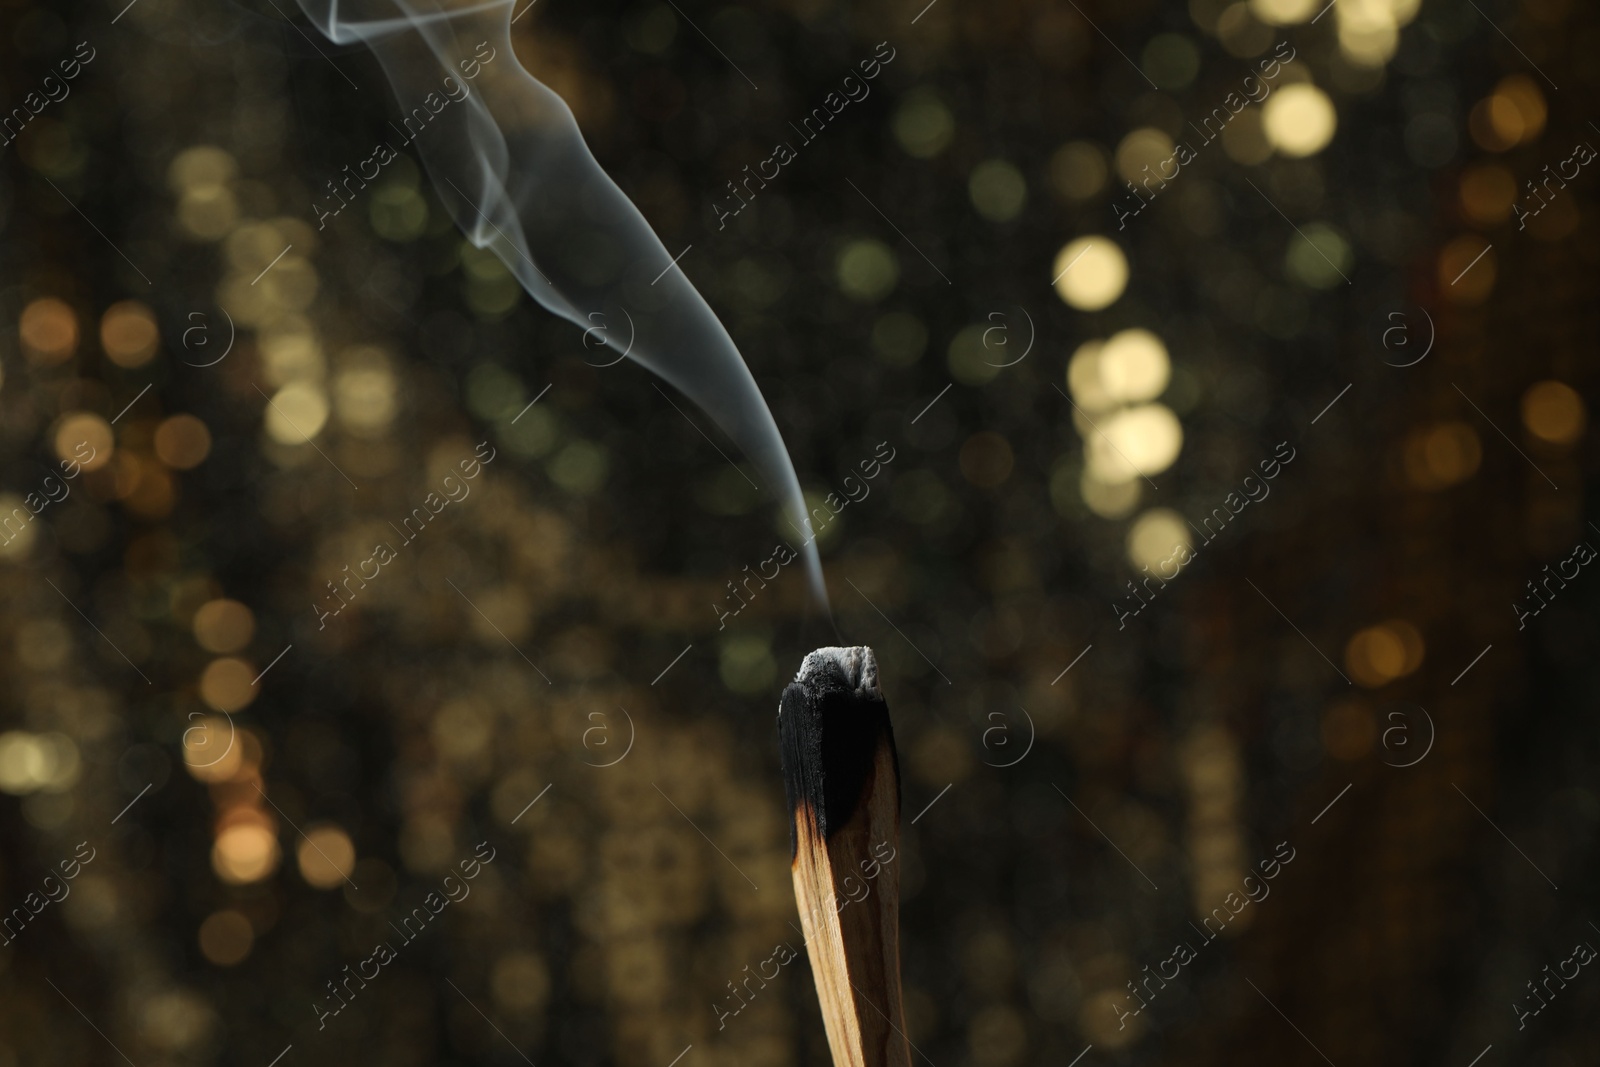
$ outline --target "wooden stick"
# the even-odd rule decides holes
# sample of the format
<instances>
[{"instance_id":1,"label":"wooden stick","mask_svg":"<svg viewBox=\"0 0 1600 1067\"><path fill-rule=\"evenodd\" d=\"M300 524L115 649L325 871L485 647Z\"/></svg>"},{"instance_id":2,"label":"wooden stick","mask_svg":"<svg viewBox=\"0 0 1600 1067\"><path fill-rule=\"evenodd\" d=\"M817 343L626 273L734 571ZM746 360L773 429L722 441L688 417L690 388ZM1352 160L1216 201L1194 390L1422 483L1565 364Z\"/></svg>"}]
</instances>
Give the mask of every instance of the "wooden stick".
<instances>
[{"instance_id":1,"label":"wooden stick","mask_svg":"<svg viewBox=\"0 0 1600 1067\"><path fill-rule=\"evenodd\" d=\"M898 836L900 793L897 755L886 705L879 689L876 661L870 648L821 648L809 654L781 698L778 721L781 760L791 821L792 875L812 969L835 1067L911 1067L909 1040L905 1034L898 947Z\"/></svg>"}]
</instances>

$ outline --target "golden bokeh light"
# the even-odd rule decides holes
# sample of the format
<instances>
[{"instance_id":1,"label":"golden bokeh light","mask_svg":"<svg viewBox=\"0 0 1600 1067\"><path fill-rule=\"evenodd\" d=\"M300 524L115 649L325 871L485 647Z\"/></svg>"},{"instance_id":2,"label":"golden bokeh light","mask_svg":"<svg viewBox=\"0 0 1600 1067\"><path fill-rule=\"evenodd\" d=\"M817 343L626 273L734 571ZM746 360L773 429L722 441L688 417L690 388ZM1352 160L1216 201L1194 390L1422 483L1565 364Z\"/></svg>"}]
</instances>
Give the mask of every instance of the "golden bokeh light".
<instances>
[{"instance_id":1,"label":"golden bokeh light","mask_svg":"<svg viewBox=\"0 0 1600 1067\"><path fill-rule=\"evenodd\" d=\"M145 464L139 457L124 450L118 450L112 456L109 467L111 485L110 494L114 499L126 501L138 490L143 477Z\"/></svg>"},{"instance_id":2,"label":"golden bokeh light","mask_svg":"<svg viewBox=\"0 0 1600 1067\"><path fill-rule=\"evenodd\" d=\"M23 731L10 731L0 735L0 791L14 795L21 795L39 791L60 792L70 788L80 777L81 763L77 747L66 735L56 733L36 734Z\"/></svg>"},{"instance_id":3,"label":"golden bokeh light","mask_svg":"<svg viewBox=\"0 0 1600 1067\"><path fill-rule=\"evenodd\" d=\"M1102 518L1112 520L1125 518L1136 510L1142 498L1143 483L1138 480L1115 483L1102 482L1093 476L1093 472L1085 469L1078 480L1078 493L1085 506L1093 513Z\"/></svg>"},{"instance_id":4,"label":"golden bokeh light","mask_svg":"<svg viewBox=\"0 0 1600 1067\"><path fill-rule=\"evenodd\" d=\"M1420 6L1420 0L1361 0L1357 2L1332 5L1338 33L1340 49L1345 59L1354 64L1365 67L1380 67L1393 57L1398 47L1400 28L1414 20Z\"/></svg>"},{"instance_id":5,"label":"golden bokeh light","mask_svg":"<svg viewBox=\"0 0 1600 1067\"><path fill-rule=\"evenodd\" d=\"M1517 111L1517 116L1522 122L1522 143L1527 144L1544 132L1544 121L1550 113L1538 84L1526 74L1512 74L1499 80L1499 85L1494 86L1494 96L1509 102Z\"/></svg>"},{"instance_id":6,"label":"golden bokeh light","mask_svg":"<svg viewBox=\"0 0 1600 1067\"><path fill-rule=\"evenodd\" d=\"M1061 146L1051 157L1049 167L1051 185L1063 196L1072 201L1088 200L1104 189L1108 176L1106 154L1098 145L1087 141L1074 141Z\"/></svg>"},{"instance_id":7,"label":"golden bokeh light","mask_svg":"<svg viewBox=\"0 0 1600 1067\"><path fill-rule=\"evenodd\" d=\"M1077 494L1090 511L1103 518L1124 518L1137 507L1141 494L1138 476L1167 469L1181 450L1182 432L1175 415L1163 405L1142 403L1164 392L1172 371L1165 346L1154 333L1137 327L1120 331L1106 341L1091 340L1080 345L1067 366L1067 384L1075 406L1073 423L1086 444L1084 466L1077 476ZM1052 477L1052 502L1066 515L1071 472L1058 470ZM1108 419L1101 413L1116 412Z\"/></svg>"},{"instance_id":8,"label":"golden bokeh light","mask_svg":"<svg viewBox=\"0 0 1600 1067\"><path fill-rule=\"evenodd\" d=\"M245 749L241 742L242 733L227 716L191 716L181 738L181 746L186 769L197 780L210 783L233 781L245 764Z\"/></svg>"},{"instance_id":9,"label":"golden bokeh light","mask_svg":"<svg viewBox=\"0 0 1600 1067\"><path fill-rule=\"evenodd\" d=\"M517 1014L529 1013L538 1009L547 999L551 989L551 982L548 968L540 956L532 952L512 951L498 959L490 972L490 988L495 1000L501 1007Z\"/></svg>"},{"instance_id":10,"label":"golden bokeh light","mask_svg":"<svg viewBox=\"0 0 1600 1067\"><path fill-rule=\"evenodd\" d=\"M1515 178L1507 168L1491 162L1470 167L1463 172L1460 180L1459 195L1463 213L1474 223L1485 226L1497 225L1510 218L1512 206L1518 196Z\"/></svg>"},{"instance_id":11,"label":"golden bokeh light","mask_svg":"<svg viewBox=\"0 0 1600 1067\"><path fill-rule=\"evenodd\" d=\"M398 403L398 387L389 356L383 349L368 345L349 349L341 354L338 371L333 381L333 399L334 409L341 426L355 435L365 437L381 437L387 432L397 413Z\"/></svg>"},{"instance_id":12,"label":"golden bokeh light","mask_svg":"<svg viewBox=\"0 0 1600 1067\"><path fill-rule=\"evenodd\" d=\"M1169 508L1153 508L1141 514L1130 527L1126 539L1127 558L1137 568L1147 568L1158 577L1165 579L1173 577L1184 555L1181 550L1192 546L1188 524L1181 514Z\"/></svg>"},{"instance_id":13,"label":"golden bokeh light","mask_svg":"<svg viewBox=\"0 0 1600 1067\"><path fill-rule=\"evenodd\" d=\"M235 821L218 834L213 847L211 859L213 870L223 882L235 885L249 884L263 880L275 870L280 860L280 851L276 835L263 818Z\"/></svg>"},{"instance_id":14,"label":"golden bokeh light","mask_svg":"<svg viewBox=\"0 0 1600 1067\"><path fill-rule=\"evenodd\" d=\"M237 176L237 165L230 153L219 147L207 145L197 145L178 152L168 166L167 177L169 187L174 193L198 187L227 184Z\"/></svg>"},{"instance_id":15,"label":"golden bokeh light","mask_svg":"<svg viewBox=\"0 0 1600 1067\"><path fill-rule=\"evenodd\" d=\"M1346 668L1360 684L1370 687L1380 686L1401 675L1404 663L1404 647L1397 636L1382 626L1359 631L1351 640L1346 650Z\"/></svg>"},{"instance_id":16,"label":"golden bokeh light","mask_svg":"<svg viewBox=\"0 0 1600 1067\"><path fill-rule=\"evenodd\" d=\"M1161 395L1169 382L1171 369L1166 347L1153 332L1140 328L1133 328L1118 332L1108 339L1099 353L1098 374L1105 393L1114 400L1130 403L1151 400Z\"/></svg>"},{"instance_id":17,"label":"golden bokeh light","mask_svg":"<svg viewBox=\"0 0 1600 1067\"><path fill-rule=\"evenodd\" d=\"M137 1032L142 1043L156 1051L162 1061L190 1057L182 1055L206 1044L220 1025L209 998L194 990L173 986L144 991L138 999Z\"/></svg>"},{"instance_id":18,"label":"golden bokeh light","mask_svg":"<svg viewBox=\"0 0 1600 1067\"><path fill-rule=\"evenodd\" d=\"M235 657L223 657L212 661L203 671L198 684L200 698L214 710L226 712L237 711L253 702L259 691L254 681L258 671L251 663Z\"/></svg>"},{"instance_id":19,"label":"golden bokeh light","mask_svg":"<svg viewBox=\"0 0 1600 1067\"><path fill-rule=\"evenodd\" d=\"M1093 311L1107 307L1122 295L1128 281L1128 263L1122 250L1110 239L1100 236L1086 236L1074 240L1061 249L1053 264L1054 286L1061 299L1078 310Z\"/></svg>"},{"instance_id":20,"label":"golden bokeh light","mask_svg":"<svg viewBox=\"0 0 1600 1067\"><path fill-rule=\"evenodd\" d=\"M1521 400L1521 414L1525 428L1543 442L1558 446L1568 446L1577 442L1582 435L1586 425L1585 405L1579 394L1569 386L1559 381L1548 380L1536 383L1528 388Z\"/></svg>"},{"instance_id":21,"label":"golden bokeh light","mask_svg":"<svg viewBox=\"0 0 1600 1067\"><path fill-rule=\"evenodd\" d=\"M251 609L239 601L230 599L215 599L204 604L196 611L192 621L192 628L197 643L207 651L223 654L237 652L247 646L253 637L255 624Z\"/></svg>"},{"instance_id":22,"label":"golden bokeh light","mask_svg":"<svg viewBox=\"0 0 1600 1067\"><path fill-rule=\"evenodd\" d=\"M1398 637L1404 650L1402 674L1414 673L1422 664L1425 654L1426 646L1421 633L1414 624L1404 620L1391 620L1384 625Z\"/></svg>"},{"instance_id":23,"label":"golden bokeh light","mask_svg":"<svg viewBox=\"0 0 1600 1067\"><path fill-rule=\"evenodd\" d=\"M1225 50L1234 56L1242 58L1259 55L1271 46L1274 36L1272 28L1254 15L1248 2L1241 0L1225 7L1217 17L1216 32Z\"/></svg>"},{"instance_id":24,"label":"golden bokeh light","mask_svg":"<svg viewBox=\"0 0 1600 1067\"><path fill-rule=\"evenodd\" d=\"M79 329L76 315L68 304L56 298L45 297L34 300L23 309L18 321L19 340L24 353L30 363L43 366L53 365L71 358L75 352L79 341Z\"/></svg>"},{"instance_id":25,"label":"golden bokeh light","mask_svg":"<svg viewBox=\"0 0 1600 1067\"><path fill-rule=\"evenodd\" d=\"M1165 132L1152 127L1144 127L1133 130L1122 139L1115 152L1115 164L1118 174L1127 181L1137 184L1146 179L1154 178L1158 180L1172 176L1162 174L1158 165L1174 156L1174 142Z\"/></svg>"},{"instance_id":26,"label":"golden bokeh light","mask_svg":"<svg viewBox=\"0 0 1600 1067\"><path fill-rule=\"evenodd\" d=\"M24 559L35 542L37 526L31 521L23 521L22 516L31 514L22 497L11 493L0 493L0 559Z\"/></svg>"},{"instance_id":27,"label":"golden bokeh light","mask_svg":"<svg viewBox=\"0 0 1600 1067\"><path fill-rule=\"evenodd\" d=\"M296 857L301 875L308 884L319 889L336 888L347 879L355 864L355 848L349 836L338 826L325 825L307 828L297 848Z\"/></svg>"},{"instance_id":28,"label":"golden bokeh light","mask_svg":"<svg viewBox=\"0 0 1600 1067\"><path fill-rule=\"evenodd\" d=\"M1478 102L1473 108L1469 117L1469 129L1474 141L1486 151L1497 152L1506 151L1520 142L1524 129L1520 113L1508 98L1497 94L1492 94Z\"/></svg>"},{"instance_id":29,"label":"golden bokeh light","mask_svg":"<svg viewBox=\"0 0 1600 1067\"><path fill-rule=\"evenodd\" d=\"M99 415L87 412L75 412L64 417L58 425L53 442L57 458L66 463L76 463L84 470L93 471L103 467L112 459L114 438L110 424Z\"/></svg>"},{"instance_id":30,"label":"golden bokeh light","mask_svg":"<svg viewBox=\"0 0 1600 1067\"><path fill-rule=\"evenodd\" d=\"M180 196L177 212L178 225L188 236L201 241L214 241L222 238L232 231L239 218L238 204L231 190L223 185L203 185L185 189Z\"/></svg>"},{"instance_id":31,"label":"golden bokeh light","mask_svg":"<svg viewBox=\"0 0 1600 1067\"><path fill-rule=\"evenodd\" d=\"M1513 74L1504 78L1497 84L1495 95L1509 100L1518 113L1522 124L1522 139L1524 143L1533 141L1543 133L1549 111L1543 93L1536 80L1525 74Z\"/></svg>"},{"instance_id":32,"label":"golden bokeh light","mask_svg":"<svg viewBox=\"0 0 1600 1067\"><path fill-rule=\"evenodd\" d=\"M309 259L292 251L276 262L263 267L257 283L253 287L246 281L243 287L259 294L259 302L251 302L249 309L240 309L239 321L259 322L285 311L303 311L311 305L320 286L320 277Z\"/></svg>"},{"instance_id":33,"label":"golden bokeh light","mask_svg":"<svg viewBox=\"0 0 1600 1067\"><path fill-rule=\"evenodd\" d=\"M1407 439L1402 456L1407 477L1414 487L1427 491L1438 491L1460 483L1475 475L1481 461L1482 449L1476 430L1466 422L1448 421L1413 432Z\"/></svg>"},{"instance_id":34,"label":"golden bokeh light","mask_svg":"<svg viewBox=\"0 0 1600 1067\"><path fill-rule=\"evenodd\" d=\"M324 428L330 412L326 395L318 385L304 381L295 381L286 385L273 396L265 414L265 425L268 435L276 442L286 445L302 445L307 443Z\"/></svg>"},{"instance_id":35,"label":"golden bokeh light","mask_svg":"<svg viewBox=\"0 0 1600 1067\"><path fill-rule=\"evenodd\" d=\"M155 356L159 343L159 330L154 312L142 302L127 299L111 305L103 314L100 327L101 344L108 358L117 365L126 368L142 366Z\"/></svg>"},{"instance_id":36,"label":"golden bokeh light","mask_svg":"<svg viewBox=\"0 0 1600 1067\"><path fill-rule=\"evenodd\" d=\"M1099 361L1105 343L1096 339L1082 343L1074 353L1068 364L1066 376L1068 389L1075 403L1091 412L1097 412L1114 407L1116 402L1106 389L1101 374Z\"/></svg>"},{"instance_id":37,"label":"golden bokeh light","mask_svg":"<svg viewBox=\"0 0 1600 1067\"><path fill-rule=\"evenodd\" d=\"M1503 152L1517 145L1522 138L1524 127L1520 113L1510 99L1498 94L1492 94L1478 102L1473 108L1469 117L1469 129L1474 141L1486 151Z\"/></svg>"},{"instance_id":38,"label":"golden bokeh light","mask_svg":"<svg viewBox=\"0 0 1600 1067\"><path fill-rule=\"evenodd\" d=\"M1303 82L1283 86L1271 95L1262 106L1263 131L1270 144L1283 155L1296 158L1307 157L1321 151L1332 139L1337 127L1337 114L1330 97L1316 86Z\"/></svg>"},{"instance_id":39,"label":"golden bokeh light","mask_svg":"<svg viewBox=\"0 0 1600 1067\"><path fill-rule=\"evenodd\" d=\"M171 469L186 470L196 467L206 459L210 452L212 441L209 430L204 422L195 416L187 414L177 414L163 421L157 428L154 435L153 444L157 457Z\"/></svg>"},{"instance_id":40,"label":"golden bokeh light","mask_svg":"<svg viewBox=\"0 0 1600 1067\"><path fill-rule=\"evenodd\" d=\"M1503 152L1517 145L1533 141L1542 133L1547 117L1547 106L1542 92L1533 80L1523 75L1511 75L1501 80L1491 94L1478 101L1469 115L1468 126L1474 141L1486 151Z\"/></svg>"},{"instance_id":41,"label":"golden bokeh light","mask_svg":"<svg viewBox=\"0 0 1600 1067\"><path fill-rule=\"evenodd\" d=\"M1248 0L1250 11L1256 18L1269 25L1285 26L1298 24L1304 22L1316 14L1321 5L1318 0Z\"/></svg>"},{"instance_id":42,"label":"golden bokeh light","mask_svg":"<svg viewBox=\"0 0 1600 1067\"><path fill-rule=\"evenodd\" d=\"M248 221L229 232L222 246L231 270L216 289L218 303L228 308L234 321L261 329L288 314L305 311L315 299L321 278L309 258L316 244L316 231L300 218L280 217L265 221Z\"/></svg>"},{"instance_id":43,"label":"golden bokeh light","mask_svg":"<svg viewBox=\"0 0 1600 1067\"><path fill-rule=\"evenodd\" d=\"M1390 21L1346 21L1340 18L1339 37L1341 50L1345 58L1358 65L1375 67L1382 65L1392 58L1398 46L1398 28Z\"/></svg>"},{"instance_id":44,"label":"golden bokeh light","mask_svg":"<svg viewBox=\"0 0 1600 1067\"><path fill-rule=\"evenodd\" d=\"M284 262L277 257L293 244L300 253L310 252L307 243L300 239L305 236L296 220L277 219L270 221L255 221L240 226L230 234L222 247L230 268L244 276L247 286L274 262L280 265ZM263 283L256 280L255 286Z\"/></svg>"},{"instance_id":45,"label":"golden bokeh light","mask_svg":"<svg viewBox=\"0 0 1600 1067\"><path fill-rule=\"evenodd\" d=\"M253 946L254 932L249 920L238 911L227 909L211 913L201 924L197 934L199 949L208 961L219 966L233 966L247 958Z\"/></svg>"},{"instance_id":46,"label":"golden bokeh light","mask_svg":"<svg viewBox=\"0 0 1600 1067\"><path fill-rule=\"evenodd\" d=\"M1138 1015L1127 1012L1121 1008L1127 1000L1126 990L1114 987L1098 991L1084 999L1076 1021L1080 1032L1094 1044L1112 1050L1120 1049L1136 1041L1144 1035L1145 1025Z\"/></svg>"},{"instance_id":47,"label":"golden bokeh light","mask_svg":"<svg viewBox=\"0 0 1600 1067\"><path fill-rule=\"evenodd\" d=\"M1411 624L1403 620L1391 620L1363 629L1352 636L1345 649L1345 668L1357 683L1369 688L1377 688L1415 671L1422 663L1425 647L1419 631Z\"/></svg>"},{"instance_id":48,"label":"golden bokeh light","mask_svg":"<svg viewBox=\"0 0 1600 1067\"><path fill-rule=\"evenodd\" d=\"M320 382L327 371L324 355L312 324L301 315L281 315L258 331L257 343L264 377L275 388L300 380Z\"/></svg>"},{"instance_id":49,"label":"golden bokeh light","mask_svg":"<svg viewBox=\"0 0 1600 1067\"><path fill-rule=\"evenodd\" d=\"M1161 404L1155 403L1123 409L1100 424L1100 432L1090 431L1085 439L1089 458L1088 467L1099 481L1115 484L1163 472L1175 461L1181 450L1183 439L1182 425L1172 411Z\"/></svg>"}]
</instances>

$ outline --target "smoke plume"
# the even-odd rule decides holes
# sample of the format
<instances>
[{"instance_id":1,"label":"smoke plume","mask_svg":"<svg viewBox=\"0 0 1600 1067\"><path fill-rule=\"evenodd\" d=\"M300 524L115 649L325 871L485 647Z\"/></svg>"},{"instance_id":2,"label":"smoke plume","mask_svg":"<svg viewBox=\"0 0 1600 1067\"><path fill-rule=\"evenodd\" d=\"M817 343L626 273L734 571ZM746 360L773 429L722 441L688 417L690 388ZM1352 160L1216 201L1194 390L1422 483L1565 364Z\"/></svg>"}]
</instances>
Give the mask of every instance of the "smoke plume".
<instances>
[{"instance_id":1,"label":"smoke plume","mask_svg":"<svg viewBox=\"0 0 1600 1067\"><path fill-rule=\"evenodd\" d=\"M634 205L594 160L566 103L519 64L510 45L511 0L299 0L301 8L318 29L336 44L363 43L378 57L398 102L411 142L454 220L476 246L493 250L534 300L650 370L695 402L751 459L798 529L811 530L796 474L769 408L728 333ZM814 542L803 546L811 589L822 604L828 602Z\"/></svg>"}]
</instances>

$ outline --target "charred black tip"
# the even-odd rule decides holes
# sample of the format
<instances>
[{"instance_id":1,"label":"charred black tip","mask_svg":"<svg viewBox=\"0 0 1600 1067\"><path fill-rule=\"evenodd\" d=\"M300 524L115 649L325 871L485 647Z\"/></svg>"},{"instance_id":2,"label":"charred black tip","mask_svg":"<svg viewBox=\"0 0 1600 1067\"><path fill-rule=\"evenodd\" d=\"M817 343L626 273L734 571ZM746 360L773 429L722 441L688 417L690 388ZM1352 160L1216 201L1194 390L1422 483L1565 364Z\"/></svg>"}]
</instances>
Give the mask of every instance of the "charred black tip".
<instances>
[{"instance_id":1,"label":"charred black tip","mask_svg":"<svg viewBox=\"0 0 1600 1067\"><path fill-rule=\"evenodd\" d=\"M778 718L780 752L791 831L791 858L798 847L794 822L801 807L809 809L824 840L850 820L859 804L880 743L886 743L896 759L896 807L899 803L898 763L887 707L878 685L877 663L870 647L822 648L807 655L794 681L782 693Z\"/></svg>"}]
</instances>

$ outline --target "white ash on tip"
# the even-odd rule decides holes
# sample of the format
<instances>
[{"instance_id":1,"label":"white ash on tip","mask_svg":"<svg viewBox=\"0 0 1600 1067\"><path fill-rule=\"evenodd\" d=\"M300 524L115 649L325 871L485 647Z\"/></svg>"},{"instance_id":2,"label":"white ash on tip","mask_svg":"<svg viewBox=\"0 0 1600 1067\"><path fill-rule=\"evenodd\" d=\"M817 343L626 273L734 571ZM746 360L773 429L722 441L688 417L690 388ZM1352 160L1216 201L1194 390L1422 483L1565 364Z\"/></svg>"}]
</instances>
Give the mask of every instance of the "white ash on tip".
<instances>
[{"instance_id":1,"label":"white ash on tip","mask_svg":"<svg viewBox=\"0 0 1600 1067\"><path fill-rule=\"evenodd\" d=\"M830 674L842 675L842 681L859 694L879 696L878 667L872 650L866 646L848 647L824 647L807 654L795 678L795 682L811 688L819 675Z\"/></svg>"}]
</instances>

